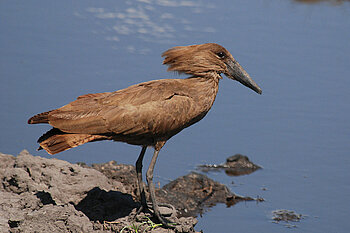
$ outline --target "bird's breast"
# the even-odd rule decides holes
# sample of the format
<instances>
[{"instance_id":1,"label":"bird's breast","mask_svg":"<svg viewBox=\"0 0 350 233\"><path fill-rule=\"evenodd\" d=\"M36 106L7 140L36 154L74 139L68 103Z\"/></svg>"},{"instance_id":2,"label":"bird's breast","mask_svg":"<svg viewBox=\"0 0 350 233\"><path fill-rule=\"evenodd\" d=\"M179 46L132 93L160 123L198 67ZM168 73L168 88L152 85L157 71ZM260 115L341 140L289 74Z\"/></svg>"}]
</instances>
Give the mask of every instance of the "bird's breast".
<instances>
[{"instance_id":1,"label":"bird's breast","mask_svg":"<svg viewBox=\"0 0 350 233\"><path fill-rule=\"evenodd\" d=\"M183 91L183 95L179 94L172 97L172 103L169 107L169 112L173 112L172 117L171 126L174 130L174 132L179 132L184 128L188 127L197 122L201 120L208 112L211 108L215 100L218 90L218 80L211 79L197 78L193 78L185 80L189 83L186 83L186 91Z\"/></svg>"},{"instance_id":2,"label":"bird's breast","mask_svg":"<svg viewBox=\"0 0 350 233\"><path fill-rule=\"evenodd\" d=\"M213 105L218 89L217 81L209 80L204 80L198 79L172 80L166 80L167 83L172 82L173 86L167 87L167 92L172 94L168 95L164 95L164 99L158 98L152 101L148 101L136 106L129 108L114 110L110 112L107 117L110 130L119 136L114 139L125 141L132 144L151 144L158 141L165 141L181 131L182 129L186 128L199 121L204 117ZM157 90L157 93L164 93L164 90Z\"/></svg>"}]
</instances>

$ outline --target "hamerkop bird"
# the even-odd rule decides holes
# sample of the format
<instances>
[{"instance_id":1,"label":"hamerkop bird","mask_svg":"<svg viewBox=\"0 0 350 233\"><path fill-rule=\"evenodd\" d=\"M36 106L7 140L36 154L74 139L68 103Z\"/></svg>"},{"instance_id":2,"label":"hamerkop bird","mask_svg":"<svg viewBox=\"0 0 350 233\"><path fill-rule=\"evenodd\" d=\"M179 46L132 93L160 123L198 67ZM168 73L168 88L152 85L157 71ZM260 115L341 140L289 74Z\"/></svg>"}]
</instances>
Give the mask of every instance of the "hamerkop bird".
<instances>
[{"instance_id":1,"label":"hamerkop bird","mask_svg":"<svg viewBox=\"0 0 350 233\"><path fill-rule=\"evenodd\" d=\"M222 72L229 78L237 81L261 94L262 92L259 86L252 80L248 74L225 48L215 43L175 47L163 53L164 60L163 64L168 65L168 71L174 71L191 75L185 79L165 79L150 81L134 85L118 91L84 95L79 97L74 101L60 108L46 112L38 114L29 119L28 124L47 123L54 127L39 138L40 149L44 149L50 154L55 154L83 144L89 142L104 140L113 140L143 146L136 163L136 169L138 181L138 187L141 200L141 209L148 210L148 208L142 183L142 162L147 146L154 146L154 153L146 175L149 190L155 216L166 226L168 221L160 215L155 195L153 180L153 170L160 150L170 138L184 129L201 120L211 108L218 92L218 85Z\"/></svg>"}]
</instances>

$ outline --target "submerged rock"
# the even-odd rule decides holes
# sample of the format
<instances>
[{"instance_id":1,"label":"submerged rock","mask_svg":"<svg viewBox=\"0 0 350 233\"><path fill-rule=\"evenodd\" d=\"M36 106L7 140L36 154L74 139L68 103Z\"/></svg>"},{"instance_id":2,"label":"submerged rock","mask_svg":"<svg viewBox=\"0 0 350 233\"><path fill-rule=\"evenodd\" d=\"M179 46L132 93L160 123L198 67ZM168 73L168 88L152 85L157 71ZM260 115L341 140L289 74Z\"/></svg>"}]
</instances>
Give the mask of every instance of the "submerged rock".
<instances>
[{"instance_id":1,"label":"submerged rock","mask_svg":"<svg viewBox=\"0 0 350 233\"><path fill-rule=\"evenodd\" d=\"M159 189L156 196L158 197L159 201L171 204L176 208L180 216L196 216L203 213L207 209L214 206L218 203L226 203L229 207L240 201L255 200L252 198L239 196L233 193L224 185L209 178L202 174L193 172L185 176L180 177Z\"/></svg>"},{"instance_id":2,"label":"submerged rock","mask_svg":"<svg viewBox=\"0 0 350 233\"><path fill-rule=\"evenodd\" d=\"M202 172L217 171L224 170L227 175L232 176L237 176L250 174L261 168L261 167L251 162L247 156L239 154L234 155L227 158L225 163L220 164L216 164L200 165L199 168Z\"/></svg>"},{"instance_id":3,"label":"submerged rock","mask_svg":"<svg viewBox=\"0 0 350 233\"><path fill-rule=\"evenodd\" d=\"M273 223L280 223L282 222L285 227L290 228L294 228L298 226L295 223L300 221L301 219L305 218L305 216L301 214L299 214L292 210L278 209L280 210L276 210L272 211L272 217Z\"/></svg>"},{"instance_id":4,"label":"submerged rock","mask_svg":"<svg viewBox=\"0 0 350 233\"><path fill-rule=\"evenodd\" d=\"M279 209L281 210L276 210L272 211L273 216L272 219L276 222L284 221L285 222L297 222L301 220L302 219L302 215L295 212L291 210Z\"/></svg>"}]
</instances>

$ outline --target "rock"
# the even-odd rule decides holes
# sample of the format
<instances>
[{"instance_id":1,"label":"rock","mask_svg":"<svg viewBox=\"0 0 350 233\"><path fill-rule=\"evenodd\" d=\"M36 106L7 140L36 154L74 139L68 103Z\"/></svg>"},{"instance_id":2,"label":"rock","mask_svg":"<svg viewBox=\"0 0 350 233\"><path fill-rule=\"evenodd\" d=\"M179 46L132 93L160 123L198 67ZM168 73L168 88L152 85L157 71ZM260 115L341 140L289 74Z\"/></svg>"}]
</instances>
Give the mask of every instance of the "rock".
<instances>
[{"instance_id":1,"label":"rock","mask_svg":"<svg viewBox=\"0 0 350 233\"><path fill-rule=\"evenodd\" d=\"M213 206L218 203L226 203L228 207L233 205L240 201L257 200L249 197L242 197L230 192L226 186L212 180L206 176L198 173L193 173L180 177L166 185L160 189L156 189L156 196L158 200L160 210L163 215L171 215L172 209L166 207L162 207L161 203L168 203L174 206L178 212L178 216L196 216L204 211L209 207ZM135 167L131 165L118 164L114 161L109 161L111 162L100 164L93 164L92 168L96 169L104 174L109 178L122 183L135 200L138 200L137 187L137 181ZM145 184L145 192L149 202L148 188ZM177 218L173 221L179 221Z\"/></svg>"},{"instance_id":2,"label":"rock","mask_svg":"<svg viewBox=\"0 0 350 233\"><path fill-rule=\"evenodd\" d=\"M272 211L273 216L272 219L276 222L284 221L285 222L299 222L302 218L303 217L302 215L295 212L291 210L279 209L281 210L276 210Z\"/></svg>"},{"instance_id":3,"label":"rock","mask_svg":"<svg viewBox=\"0 0 350 233\"><path fill-rule=\"evenodd\" d=\"M0 177L3 181L2 189L5 191L11 192L19 194L26 192L35 193L46 192L57 205L71 203L78 204L87 194L87 192L96 187L107 190L118 187L117 185L113 184L101 173L94 169L88 168L83 168L78 165L68 163L68 162L56 159L48 159L30 155L27 151L23 151L15 158L14 162L10 162L8 167L1 172L0 173ZM125 191L120 183L119 188L121 191ZM5 156L6 161L10 159Z\"/></svg>"},{"instance_id":4,"label":"rock","mask_svg":"<svg viewBox=\"0 0 350 233\"><path fill-rule=\"evenodd\" d=\"M286 227L289 228L295 228L297 227L296 223L305 218L305 215L299 214L292 210L279 209L277 210L272 211L272 218L273 222L278 224L281 223Z\"/></svg>"},{"instance_id":5,"label":"rock","mask_svg":"<svg viewBox=\"0 0 350 233\"><path fill-rule=\"evenodd\" d=\"M86 197L79 202L76 206L76 209L81 211L92 221L97 221L101 222L108 221L112 221L129 215L133 209L139 208L140 204L134 201L131 195L117 191L109 191L101 190L98 186L88 192Z\"/></svg>"},{"instance_id":6,"label":"rock","mask_svg":"<svg viewBox=\"0 0 350 233\"><path fill-rule=\"evenodd\" d=\"M11 167L14 165L15 161L15 157L12 155L11 155L0 153L1 158L0 169L0 176L2 175L6 168Z\"/></svg>"},{"instance_id":7,"label":"rock","mask_svg":"<svg viewBox=\"0 0 350 233\"><path fill-rule=\"evenodd\" d=\"M226 186L215 181L202 174L193 172L185 176L180 177L166 185L161 189L156 190L156 197L160 200L157 202L162 202L171 204L175 207L179 214L179 216L196 216L203 213L207 208L214 206L218 203L225 203L230 206L240 201L247 200L252 200L254 198L238 196L230 191Z\"/></svg>"},{"instance_id":8,"label":"rock","mask_svg":"<svg viewBox=\"0 0 350 233\"><path fill-rule=\"evenodd\" d=\"M176 218L167 218L171 222L176 224L173 229L166 229L161 227L161 224L156 224L153 216L149 213L141 213L135 218L133 217L137 211L134 209L131 215L120 218L116 221L110 222L106 222L102 225L95 225L95 229L99 229L110 230L114 232L119 232L123 229L125 230L138 229L137 232L150 232L155 233L153 232L164 233L196 233L193 227L197 224L198 220L194 218L190 217L184 218L186 217ZM134 230L129 232L135 232Z\"/></svg>"},{"instance_id":9,"label":"rock","mask_svg":"<svg viewBox=\"0 0 350 233\"><path fill-rule=\"evenodd\" d=\"M26 232L93 232L93 225L87 217L82 213L76 210L73 205L69 204L59 206L50 204L44 206L38 210L27 214L23 220L19 221L18 226L14 228L25 229Z\"/></svg>"},{"instance_id":10,"label":"rock","mask_svg":"<svg viewBox=\"0 0 350 233\"><path fill-rule=\"evenodd\" d=\"M17 227L21 221L23 221L26 215L30 212L36 210L40 208L40 201L34 196L27 193L19 195L14 193L8 192L0 191L0 232L9 232L11 228Z\"/></svg>"},{"instance_id":11,"label":"rock","mask_svg":"<svg viewBox=\"0 0 350 233\"><path fill-rule=\"evenodd\" d=\"M195 232L194 227L197 221L194 217L182 218L171 216L170 220L179 224L176 229L166 229L155 225L153 216L149 213L142 213L135 218L136 211L140 204L135 200L136 176L134 167L130 165L119 165L114 162L97 165L93 165L94 169L86 166L82 166L55 159L48 159L30 155L27 151L23 151L17 157L0 153L0 232L118 232L122 229L138 224L142 226L143 232L153 232L168 233Z\"/></svg>"},{"instance_id":12,"label":"rock","mask_svg":"<svg viewBox=\"0 0 350 233\"><path fill-rule=\"evenodd\" d=\"M137 180L135 166L123 164L119 164L115 161L111 161L106 163L100 164L92 164L92 166L91 167L99 171L104 174L107 178L117 181L123 184L125 188L125 192L131 194L134 198L138 198L137 184Z\"/></svg>"},{"instance_id":13,"label":"rock","mask_svg":"<svg viewBox=\"0 0 350 233\"><path fill-rule=\"evenodd\" d=\"M92 232L92 224L86 216L74 208L73 205L68 204L63 206L59 206L51 204L49 205L43 205L39 199L27 193L18 194L0 191L0 232L56 232Z\"/></svg>"},{"instance_id":14,"label":"rock","mask_svg":"<svg viewBox=\"0 0 350 233\"><path fill-rule=\"evenodd\" d=\"M239 154L235 154L235 155L228 157L225 164L228 167L224 170L227 175L234 176L245 175L250 174L259 169L261 169L261 167L251 162L247 156Z\"/></svg>"},{"instance_id":15,"label":"rock","mask_svg":"<svg viewBox=\"0 0 350 233\"><path fill-rule=\"evenodd\" d=\"M259 169L261 169L261 167L251 162L247 156L239 154L234 155L227 158L225 163L219 164L215 164L199 165L198 167L201 171L205 172L221 170L224 170L226 174L230 176L234 176L247 175L252 173Z\"/></svg>"}]
</instances>

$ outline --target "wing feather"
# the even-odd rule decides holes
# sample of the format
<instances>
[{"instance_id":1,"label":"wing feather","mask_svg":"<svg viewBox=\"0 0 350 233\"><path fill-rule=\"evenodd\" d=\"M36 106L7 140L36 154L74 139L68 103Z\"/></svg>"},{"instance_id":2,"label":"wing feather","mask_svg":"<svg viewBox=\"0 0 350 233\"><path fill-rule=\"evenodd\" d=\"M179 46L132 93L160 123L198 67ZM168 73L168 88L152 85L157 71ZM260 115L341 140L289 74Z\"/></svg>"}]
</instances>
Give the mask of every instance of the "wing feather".
<instances>
[{"instance_id":1,"label":"wing feather","mask_svg":"<svg viewBox=\"0 0 350 233\"><path fill-rule=\"evenodd\" d=\"M120 91L84 95L79 97L74 101L64 106L49 113L48 119L51 125L67 133L105 134L110 133L129 135L155 134L157 135L166 133L169 129L176 130L193 116L187 114L191 105L194 105L186 94L182 93L185 88L183 88L183 79L173 80L168 80L156 80L134 85Z\"/></svg>"}]
</instances>

